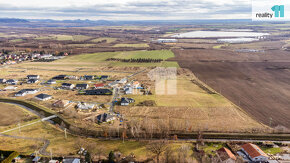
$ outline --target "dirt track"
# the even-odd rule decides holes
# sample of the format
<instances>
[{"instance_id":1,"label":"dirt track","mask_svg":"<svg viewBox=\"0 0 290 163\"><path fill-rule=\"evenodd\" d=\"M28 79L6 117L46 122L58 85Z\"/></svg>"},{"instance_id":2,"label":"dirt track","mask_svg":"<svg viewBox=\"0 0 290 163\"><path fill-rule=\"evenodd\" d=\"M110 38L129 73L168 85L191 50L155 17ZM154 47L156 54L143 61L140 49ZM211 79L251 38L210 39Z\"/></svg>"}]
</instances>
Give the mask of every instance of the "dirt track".
<instances>
[{"instance_id":1,"label":"dirt track","mask_svg":"<svg viewBox=\"0 0 290 163\"><path fill-rule=\"evenodd\" d=\"M239 105L247 112L258 120L273 127L280 125L290 128L290 53L285 51L274 50L261 53L239 53L222 50L196 49L192 49L188 50L174 50L176 57L172 60L177 60L182 68L188 68L193 71L198 78L229 99L237 105Z\"/></svg>"}]
</instances>

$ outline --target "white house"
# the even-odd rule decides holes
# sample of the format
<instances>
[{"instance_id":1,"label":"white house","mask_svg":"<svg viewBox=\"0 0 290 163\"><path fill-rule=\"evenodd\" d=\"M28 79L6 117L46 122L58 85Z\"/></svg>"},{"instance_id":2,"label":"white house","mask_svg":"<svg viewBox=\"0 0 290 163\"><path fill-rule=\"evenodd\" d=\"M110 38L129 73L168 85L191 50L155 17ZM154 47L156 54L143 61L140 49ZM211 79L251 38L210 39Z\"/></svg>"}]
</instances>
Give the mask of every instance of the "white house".
<instances>
[{"instance_id":1,"label":"white house","mask_svg":"<svg viewBox=\"0 0 290 163\"><path fill-rule=\"evenodd\" d=\"M96 106L93 104L79 103L78 104L76 107L81 110L87 110L92 109Z\"/></svg>"},{"instance_id":2,"label":"white house","mask_svg":"<svg viewBox=\"0 0 290 163\"><path fill-rule=\"evenodd\" d=\"M2 84L6 83L6 79L0 79L0 83Z\"/></svg>"},{"instance_id":3,"label":"white house","mask_svg":"<svg viewBox=\"0 0 290 163\"><path fill-rule=\"evenodd\" d=\"M20 96L24 96L28 94L34 94L38 92L38 90L36 89L23 89L21 90L14 95L19 97Z\"/></svg>"},{"instance_id":4,"label":"white house","mask_svg":"<svg viewBox=\"0 0 290 163\"><path fill-rule=\"evenodd\" d=\"M27 75L27 79L39 79L41 77L38 75Z\"/></svg>"},{"instance_id":5,"label":"white house","mask_svg":"<svg viewBox=\"0 0 290 163\"><path fill-rule=\"evenodd\" d=\"M29 84L37 83L39 80L37 79L30 79L26 82Z\"/></svg>"},{"instance_id":6,"label":"white house","mask_svg":"<svg viewBox=\"0 0 290 163\"><path fill-rule=\"evenodd\" d=\"M252 160L250 161L257 162L267 162L268 160L268 155L267 155L256 145L251 143L247 143L242 146L242 151Z\"/></svg>"},{"instance_id":7,"label":"white house","mask_svg":"<svg viewBox=\"0 0 290 163\"><path fill-rule=\"evenodd\" d=\"M6 81L6 83L11 85L15 85L19 82L18 81L14 79L10 79Z\"/></svg>"},{"instance_id":8,"label":"white house","mask_svg":"<svg viewBox=\"0 0 290 163\"><path fill-rule=\"evenodd\" d=\"M74 84L68 83L62 83L62 88L67 89L73 89L74 88Z\"/></svg>"}]
</instances>

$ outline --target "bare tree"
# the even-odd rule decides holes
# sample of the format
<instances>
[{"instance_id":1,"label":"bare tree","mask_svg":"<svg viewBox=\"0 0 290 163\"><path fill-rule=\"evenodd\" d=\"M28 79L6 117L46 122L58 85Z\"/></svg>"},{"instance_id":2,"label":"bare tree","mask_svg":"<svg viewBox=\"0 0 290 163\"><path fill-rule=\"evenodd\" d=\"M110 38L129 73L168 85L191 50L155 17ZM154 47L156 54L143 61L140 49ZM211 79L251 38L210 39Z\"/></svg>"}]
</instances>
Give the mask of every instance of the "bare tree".
<instances>
[{"instance_id":1,"label":"bare tree","mask_svg":"<svg viewBox=\"0 0 290 163\"><path fill-rule=\"evenodd\" d=\"M167 140L159 140L155 141L152 141L146 146L147 150L148 150L154 154L156 155L156 157L157 163L159 163L161 153L162 154L165 150L166 152L167 146L168 148L168 144Z\"/></svg>"}]
</instances>

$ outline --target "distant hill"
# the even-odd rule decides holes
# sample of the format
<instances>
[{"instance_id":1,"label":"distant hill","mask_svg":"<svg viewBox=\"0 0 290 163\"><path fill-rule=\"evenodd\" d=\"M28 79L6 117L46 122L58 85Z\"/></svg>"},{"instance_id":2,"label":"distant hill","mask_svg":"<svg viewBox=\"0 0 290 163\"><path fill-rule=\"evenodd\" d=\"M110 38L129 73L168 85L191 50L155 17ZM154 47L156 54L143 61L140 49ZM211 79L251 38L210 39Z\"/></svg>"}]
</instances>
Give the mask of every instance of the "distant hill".
<instances>
[{"instance_id":1,"label":"distant hill","mask_svg":"<svg viewBox=\"0 0 290 163\"><path fill-rule=\"evenodd\" d=\"M28 23L29 21L24 19L10 18L0 18L0 23Z\"/></svg>"}]
</instances>

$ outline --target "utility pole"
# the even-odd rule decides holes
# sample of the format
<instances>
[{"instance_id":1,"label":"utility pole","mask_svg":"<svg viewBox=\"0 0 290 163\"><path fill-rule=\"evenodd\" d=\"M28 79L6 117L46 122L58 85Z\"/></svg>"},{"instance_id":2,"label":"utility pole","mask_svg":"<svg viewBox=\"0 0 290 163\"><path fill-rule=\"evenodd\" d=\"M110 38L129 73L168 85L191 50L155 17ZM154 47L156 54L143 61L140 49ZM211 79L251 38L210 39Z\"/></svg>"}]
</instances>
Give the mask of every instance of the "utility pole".
<instances>
[{"instance_id":1,"label":"utility pole","mask_svg":"<svg viewBox=\"0 0 290 163\"><path fill-rule=\"evenodd\" d=\"M18 124L19 134L21 134L21 128L20 125L21 127L20 123L20 121Z\"/></svg>"},{"instance_id":2,"label":"utility pole","mask_svg":"<svg viewBox=\"0 0 290 163\"><path fill-rule=\"evenodd\" d=\"M50 155L52 161L52 150L50 148Z\"/></svg>"},{"instance_id":3,"label":"utility pole","mask_svg":"<svg viewBox=\"0 0 290 163\"><path fill-rule=\"evenodd\" d=\"M66 128L64 129L65 135L65 139L67 139L67 129Z\"/></svg>"},{"instance_id":4,"label":"utility pole","mask_svg":"<svg viewBox=\"0 0 290 163\"><path fill-rule=\"evenodd\" d=\"M270 116L269 121L269 125L271 128L272 124L272 118Z\"/></svg>"}]
</instances>

